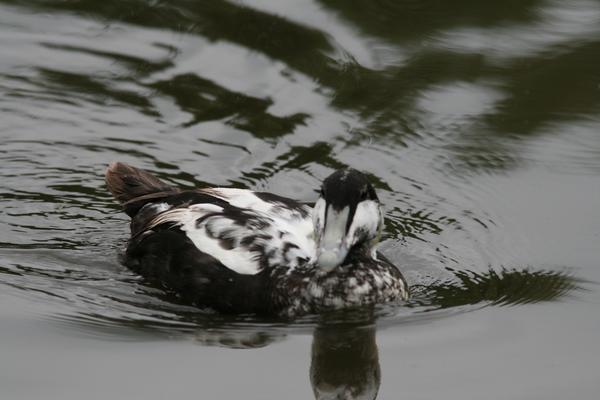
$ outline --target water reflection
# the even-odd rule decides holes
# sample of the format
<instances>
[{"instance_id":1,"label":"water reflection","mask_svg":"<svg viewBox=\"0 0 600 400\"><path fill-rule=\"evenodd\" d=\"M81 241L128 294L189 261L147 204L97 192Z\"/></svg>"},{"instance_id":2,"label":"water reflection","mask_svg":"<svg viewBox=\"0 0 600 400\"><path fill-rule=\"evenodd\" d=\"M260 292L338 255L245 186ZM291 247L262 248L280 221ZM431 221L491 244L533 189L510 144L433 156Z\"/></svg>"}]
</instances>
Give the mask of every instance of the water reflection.
<instances>
[{"instance_id":1,"label":"water reflection","mask_svg":"<svg viewBox=\"0 0 600 400\"><path fill-rule=\"evenodd\" d=\"M351 322L343 322L343 316L332 317L333 321L328 321L328 316L321 316L310 329L312 333L312 341L309 371L310 381L315 398L321 400L376 399L381 381L381 374L376 336L376 327L372 310L363 310L350 317ZM192 336L194 341L203 345L224 347L232 349L258 349L284 339L287 335L283 330L256 327L197 330Z\"/></svg>"},{"instance_id":2,"label":"water reflection","mask_svg":"<svg viewBox=\"0 0 600 400\"><path fill-rule=\"evenodd\" d=\"M510 197L496 191L499 177L506 177L508 191L537 185L510 175L542 164L573 175L549 175L561 190L583 198L596 198L595 181L572 181L574 174L599 174L600 160L598 141L600 7L597 1L511 0L495 4L475 1L385 0L276 2L260 0L216 1L77 0L0 0L0 57L1 175L0 285L18 313L32 299L43 318L66 326L70 335L81 333L99 338L186 338L203 345L243 349L264 347L298 333L313 335L311 379L316 397L376 396L380 375L374 324L400 332L404 325L484 308L559 300L577 293L583 284L566 269L545 270L537 264L553 265L553 258L529 254L519 228L507 229L515 216L501 205ZM215 184L271 191L314 202L313 188L333 169L348 166L366 169L386 206L385 242L412 280L413 300L405 306L376 308L371 317L331 316L327 320L311 317L292 323L210 315L180 303L175 295L151 286L116 262L120 239L125 238L126 222L103 186L101 174L113 158L154 170L161 179L176 185L195 187ZM586 268L585 249L596 230L583 227L575 232L564 231L578 247L557 262ZM547 219L578 220L584 212L560 197ZM534 234L542 240L552 236L539 227ZM567 338L568 326L553 327ZM522 215L539 208L532 202ZM593 275L592 266L576 273ZM346 365L335 364L338 357L347 361ZM590 318L581 310L580 322ZM513 267L531 262L532 268ZM550 202L551 194L537 201Z\"/></svg>"},{"instance_id":3,"label":"water reflection","mask_svg":"<svg viewBox=\"0 0 600 400\"><path fill-rule=\"evenodd\" d=\"M311 352L310 380L315 398L325 400L376 399L379 390L381 378L378 350L376 340L376 330L374 325L361 326L351 325L333 325L329 326L325 324L315 328Z\"/></svg>"},{"instance_id":4,"label":"water reflection","mask_svg":"<svg viewBox=\"0 0 600 400\"><path fill-rule=\"evenodd\" d=\"M210 81L193 74L177 75L169 80L153 83L151 87L167 95L173 97L180 109L193 115L192 119L186 122L183 126L191 126L203 121L226 119L227 124L239 129L250 132L256 137L267 139L274 138L292 132L297 124L303 124L308 115L299 113L290 116L278 117L268 114L267 109L272 105L272 101L249 96L239 93L232 92Z\"/></svg>"},{"instance_id":5,"label":"water reflection","mask_svg":"<svg viewBox=\"0 0 600 400\"><path fill-rule=\"evenodd\" d=\"M309 371L310 381L315 399L332 400L371 399L377 398L381 382L381 371L376 337L377 323L389 317L389 310L358 309L332 313L306 319L298 325L307 324L312 333L311 360ZM410 305L415 313L400 319L412 322L440 317L436 310L472 305L472 310L488 305L504 306L555 300L576 289L582 289L576 280L567 274L561 272L517 270L503 270L480 273L465 271L454 271L457 279L453 282L433 284L425 288L415 288L416 297ZM292 326L261 330L258 325L243 329L199 330L194 335L194 340L204 345L243 349L263 347L276 341L284 339L289 329L298 329Z\"/></svg>"},{"instance_id":6,"label":"water reflection","mask_svg":"<svg viewBox=\"0 0 600 400\"><path fill-rule=\"evenodd\" d=\"M418 288L430 298L424 301L442 308L453 307L470 304L509 305L514 305L555 300L576 289L580 289L580 282L568 273L555 271L533 270L502 269L498 271L491 270L486 273L467 271L459 271L448 269L455 274L456 281L451 283L441 283Z\"/></svg>"},{"instance_id":7,"label":"water reflection","mask_svg":"<svg viewBox=\"0 0 600 400\"><path fill-rule=\"evenodd\" d=\"M130 336L134 341L144 336L189 339L201 345L224 347L232 349L258 349L283 340L289 335L310 333L313 337L309 375L315 399L375 399L379 390L381 375L376 337L377 327L398 326L437 319L445 314L474 311L486 306L505 306L556 300L582 289L582 283L566 272L505 269L485 272L453 271L454 279L423 285L413 285L413 299L407 305L357 309L305 317L295 322L259 319L251 315L229 316L204 312L180 303L177 296L151 286L126 271L108 273L107 269L92 271L75 267L65 268L64 264L73 260L60 259L49 263L46 269L16 263L0 269L1 283L36 296L44 296L44 302L57 303L64 312L46 317L52 322L87 335L122 338ZM52 255L45 252L46 261L52 261ZM27 254L21 260L27 263ZM39 253L33 259L41 258Z\"/></svg>"},{"instance_id":8,"label":"water reflection","mask_svg":"<svg viewBox=\"0 0 600 400\"><path fill-rule=\"evenodd\" d=\"M140 54L109 50L107 43L75 43L67 37L38 44L48 51L62 52L72 59L87 57L111 66L110 71L70 71L68 66L40 65L27 74L5 76L9 82L20 81L8 96L50 95L53 102L89 101L95 104L128 106L161 122L176 120L162 101L173 102L177 111L189 116L178 121L181 129L214 120L268 142L292 134L318 115L321 108L312 106L317 99L348 115L352 131L351 144L374 138L407 146L415 143L440 150L433 168L458 174L504 170L518 166L522 159L520 140L549 133L548 126L593 117L600 101L597 85L598 31L591 22L585 39L565 46L561 43L572 36L569 22L578 5L557 7L556 2L537 0L514 2L509 5L483 6L467 0L448 6L437 2L379 1L344 2L325 0L319 2L362 31L381 39L391 48L409 54L401 64L389 62L376 69L363 66L341 48L324 31L296 22L294 14L284 18L246 3L219 1L152 3L132 2L131 9L111 0L99 7L95 1L74 2L35 1L28 6L44 10L75 12L111 24L122 22L135 26L179 32L189 36L191 51L181 42L150 41ZM423 116L422 98L441 96L454 95L467 85L476 102L480 91L493 105L482 110L475 106L459 119L451 117L436 123ZM527 42L531 24L541 24L542 36L550 39L533 47L544 50L512 54L507 49L500 60L481 53L492 45L470 48L460 43L482 36L497 35L498 29L509 26L516 37L501 42ZM230 69L229 64L249 62L247 75L260 74L272 86L266 89ZM599 12L592 4L577 4L594 16ZM301 102L296 104L289 94L299 95L302 90ZM283 86L287 95L274 99ZM468 29L461 35L455 33L456 28ZM223 65L211 60L216 56L223 60ZM295 84L300 75L308 80ZM4 0L7 5L21 2Z\"/></svg>"}]
</instances>

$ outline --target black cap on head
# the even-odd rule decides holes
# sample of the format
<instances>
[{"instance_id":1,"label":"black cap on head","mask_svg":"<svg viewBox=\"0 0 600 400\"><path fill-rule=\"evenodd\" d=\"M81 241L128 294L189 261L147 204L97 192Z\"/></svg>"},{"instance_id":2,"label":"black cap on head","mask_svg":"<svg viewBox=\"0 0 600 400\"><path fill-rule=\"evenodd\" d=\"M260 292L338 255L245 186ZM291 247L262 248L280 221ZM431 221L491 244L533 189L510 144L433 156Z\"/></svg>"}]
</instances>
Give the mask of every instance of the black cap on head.
<instances>
[{"instance_id":1,"label":"black cap on head","mask_svg":"<svg viewBox=\"0 0 600 400\"><path fill-rule=\"evenodd\" d=\"M347 206L354 208L360 201L367 200L378 200L377 196L374 189L365 175L359 171L351 168L337 170L323 181L321 189L321 195L329 205L333 206L335 209L340 210Z\"/></svg>"}]
</instances>

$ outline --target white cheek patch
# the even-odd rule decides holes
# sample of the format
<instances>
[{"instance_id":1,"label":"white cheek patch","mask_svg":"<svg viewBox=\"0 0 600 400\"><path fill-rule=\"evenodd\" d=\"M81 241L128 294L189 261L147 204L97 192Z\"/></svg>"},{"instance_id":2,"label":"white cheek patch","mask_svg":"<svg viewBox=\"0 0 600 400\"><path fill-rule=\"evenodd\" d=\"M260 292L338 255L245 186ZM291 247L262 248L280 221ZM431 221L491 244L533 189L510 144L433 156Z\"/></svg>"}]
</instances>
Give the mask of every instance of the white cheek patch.
<instances>
[{"instance_id":1,"label":"white cheek patch","mask_svg":"<svg viewBox=\"0 0 600 400\"><path fill-rule=\"evenodd\" d=\"M351 246L355 244L359 238L364 238L366 234L366 238L374 238L377 236L382 218L381 211L378 203L372 200L367 200L361 202L358 204L350 227L348 232L347 239L348 244Z\"/></svg>"}]
</instances>

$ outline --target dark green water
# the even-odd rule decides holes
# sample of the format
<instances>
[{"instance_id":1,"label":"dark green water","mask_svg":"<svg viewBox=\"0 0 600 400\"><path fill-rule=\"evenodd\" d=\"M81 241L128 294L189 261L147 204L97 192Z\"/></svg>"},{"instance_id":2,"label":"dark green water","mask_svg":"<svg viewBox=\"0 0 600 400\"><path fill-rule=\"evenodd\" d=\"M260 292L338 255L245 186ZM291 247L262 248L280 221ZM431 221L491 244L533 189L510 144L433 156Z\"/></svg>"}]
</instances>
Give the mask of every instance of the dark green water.
<instances>
[{"instance_id":1,"label":"dark green water","mask_svg":"<svg viewBox=\"0 0 600 400\"><path fill-rule=\"evenodd\" d=\"M600 2L592 0L450 1L333 0L163 1L124 0L0 1L0 399L120 399L209 398L279 399L336 398L423 399L596 399L600 388L600 86ZM404 307L379 309L375 318L352 315L310 317L294 323L209 315L177 303L120 265L117 258L127 239L127 221L103 186L104 168L115 159L151 170L167 181L183 186L216 185L266 190L307 201L316 199L315 187L336 167L351 166L368 172L385 205L387 222L382 251L403 270L414 289L414 299Z\"/></svg>"}]
</instances>

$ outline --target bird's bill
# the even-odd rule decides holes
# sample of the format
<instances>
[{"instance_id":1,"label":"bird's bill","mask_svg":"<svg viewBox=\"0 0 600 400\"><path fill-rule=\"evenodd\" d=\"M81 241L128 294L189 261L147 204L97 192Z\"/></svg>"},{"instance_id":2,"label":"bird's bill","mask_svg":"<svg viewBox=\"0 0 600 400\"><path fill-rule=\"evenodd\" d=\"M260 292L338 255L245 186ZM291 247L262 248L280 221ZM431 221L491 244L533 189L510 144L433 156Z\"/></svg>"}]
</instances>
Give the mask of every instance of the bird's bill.
<instances>
[{"instance_id":1,"label":"bird's bill","mask_svg":"<svg viewBox=\"0 0 600 400\"><path fill-rule=\"evenodd\" d=\"M325 215L326 217L323 230L318 241L317 254L317 263L322 268L329 271L343 263L349 251L346 235L346 229L349 216L349 207L346 207L341 210L337 210L328 204Z\"/></svg>"}]
</instances>

